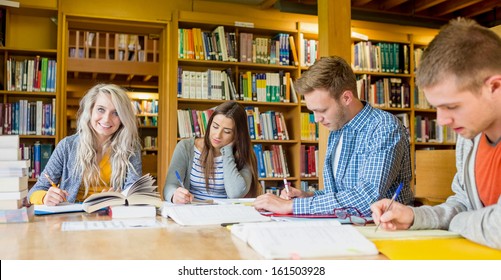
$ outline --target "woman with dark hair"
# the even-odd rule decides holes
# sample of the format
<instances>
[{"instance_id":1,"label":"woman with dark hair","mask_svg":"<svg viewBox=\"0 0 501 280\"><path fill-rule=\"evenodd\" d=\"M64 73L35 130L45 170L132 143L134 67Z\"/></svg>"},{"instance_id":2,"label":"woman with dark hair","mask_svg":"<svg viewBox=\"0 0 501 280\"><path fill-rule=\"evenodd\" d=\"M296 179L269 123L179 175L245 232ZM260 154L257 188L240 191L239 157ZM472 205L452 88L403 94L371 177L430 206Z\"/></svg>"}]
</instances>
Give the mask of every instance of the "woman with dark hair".
<instances>
[{"instance_id":1,"label":"woman with dark hair","mask_svg":"<svg viewBox=\"0 0 501 280\"><path fill-rule=\"evenodd\" d=\"M256 160L252 147L247 124L247 117L244 108L236 102L231 101L219 104L209 119L204 138L193 138L181 140L176 147L169 168L164 189L164 199L176 203L191 203L193 199L202 200L214 198L240 198L247 195L253 197L257 195L258 185Z\"/></svg>"}]
</instances>

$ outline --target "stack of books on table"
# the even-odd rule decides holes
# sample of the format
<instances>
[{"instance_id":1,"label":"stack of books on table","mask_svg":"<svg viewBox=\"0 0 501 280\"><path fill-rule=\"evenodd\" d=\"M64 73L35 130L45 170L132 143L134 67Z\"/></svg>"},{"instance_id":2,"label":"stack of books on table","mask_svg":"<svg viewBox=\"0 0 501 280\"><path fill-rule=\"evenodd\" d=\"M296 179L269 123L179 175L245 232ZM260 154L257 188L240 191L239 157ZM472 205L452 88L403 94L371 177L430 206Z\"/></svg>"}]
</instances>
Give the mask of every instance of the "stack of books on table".
<instances>
[{"instance_id":1,"label":"stack of books on table","mask_svg":"<svg viewBox=\"0 0 501 280\"><path fill-rule=\"evenodd\" d=\"M34 206L27 206L26 198L28 193L28 170L31 163L27 160L21 160L19 145L19 135L2 135L0 138L0 223L9 223L28 222L33 220Z\"/></svg>"}]
</instances>

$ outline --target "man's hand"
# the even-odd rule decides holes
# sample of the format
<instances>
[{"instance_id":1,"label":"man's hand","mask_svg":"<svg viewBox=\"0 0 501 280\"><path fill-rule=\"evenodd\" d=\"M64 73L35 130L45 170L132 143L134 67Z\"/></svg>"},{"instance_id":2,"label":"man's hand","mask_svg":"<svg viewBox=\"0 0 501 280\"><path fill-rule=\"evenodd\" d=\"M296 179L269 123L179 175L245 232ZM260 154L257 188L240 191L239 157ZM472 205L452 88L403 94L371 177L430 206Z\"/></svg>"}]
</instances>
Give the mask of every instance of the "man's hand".
<instances>
[{"instance_id":1,"label":"man's hand","mask_svg":"<svg viewBox=\"0 0 501 280\"><path fill-rule=\"evenodd\" d=\"M386 210L391 201L390 199L383 199L378 201L371 205L372 216L375 224L377 225L381 224L380 227L387 230L402 230L407 229L413 224L414 218L414 214L413 210L409 207L394 201L390 209Z\"/></svg>"},{"instance_id":2,"label":"man's hand","mask_svg":"<svg viewBox=\"0 0 501 280\"><path fill-rule=\"evenodd\" d=\"M268 211L279 214L288 214L292 213L293 207L293 201L289 200L283 199L272 194L263 194L265 195L258 196L252 205L259 211Z\"/></svg>"}]
</instances>

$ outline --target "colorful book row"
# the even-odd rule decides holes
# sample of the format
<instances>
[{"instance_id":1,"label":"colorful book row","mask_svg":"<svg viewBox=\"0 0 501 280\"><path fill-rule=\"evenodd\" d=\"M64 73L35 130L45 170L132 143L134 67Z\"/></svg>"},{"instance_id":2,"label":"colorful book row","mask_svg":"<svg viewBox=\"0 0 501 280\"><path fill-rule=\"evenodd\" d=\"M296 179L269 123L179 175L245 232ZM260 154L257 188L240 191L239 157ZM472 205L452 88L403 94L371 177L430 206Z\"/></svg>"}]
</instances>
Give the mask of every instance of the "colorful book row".
<instances>
[{"instance_id":1,"label":"colorful book row","mask_svg":"<svg viewBox=\"0 0 501 280\"><path fill-rule=\"evenodd\" d=\"M0 129L0 134L11 135L55 135L56 118L55 105L55 99L52 99L52 103L48 104L44 104L41 100L36 101L20 100L14 103L0 103L0 124L3 126Z\"/></svg>"},{"instance_id":2,"label":"colorful book row","mask_svg":"<svg viewBox=\"0 0 501 280\"><path fill-rule=\"evenodd\" d=\"M290 140L289 134L287 128L284 115L280 112L268 111L261 113L260 112L258 107L248 106L245 108L247 115L247 122L249 129L249 133L252 140Z\"/></svg>"},{"instance_id":3,"label":"colorful book row","mask_svg":"<svg viewBox=\"0 0 501 280\"><path fill-rule=\"evenodd\" d=\"M286 155L282 145L270 145L266 151L262 144L254 144L253 146L255 154L257 159L258 165L258 176L261 178L280 178L289 177L290 173L288 167Z\"/></svg>"},{"instance_id":4,"label":"colorful book row","mask_svg":"<svg viewBox=\"0 0 501 280\"><path fill-rule=\"evenodd\" d=\"M37 56L33 59L26 59L18 57L11 57L6 60L6 70L7 78L6 91L47 92L56 92L56 74L57 64L56 60L44 57Z\"/></svg>"},{"instance_id":5,"label":"colorful book row","mask_svg":"<svg viewBox=\"0 0 501 280\"><path fill-rule=\"evenodd\" d=\"M224 26L219 26L211 31L203 31L199 28L185 29L182 28L178 29L178 58L185 59L223 61L266 64L285 65L291 65L296 62L291 58L291 42L294 43L293 37L285 33L279 33L271 37L266 37L242 32L237 35L235 32L225 32Z\"/></svg>"}]
</instances>

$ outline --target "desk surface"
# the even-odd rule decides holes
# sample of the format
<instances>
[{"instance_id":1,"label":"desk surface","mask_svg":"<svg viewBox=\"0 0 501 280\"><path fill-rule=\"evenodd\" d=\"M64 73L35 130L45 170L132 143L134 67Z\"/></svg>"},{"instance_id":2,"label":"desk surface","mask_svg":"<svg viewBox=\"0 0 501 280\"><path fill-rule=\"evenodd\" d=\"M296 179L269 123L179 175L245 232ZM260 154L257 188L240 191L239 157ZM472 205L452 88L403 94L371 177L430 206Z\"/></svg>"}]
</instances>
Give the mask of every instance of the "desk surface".
<instances>
[{"instance_id":1,"label":"desk surface","mask_svg":"<svg viewBox=\"0 0 501 280\"><path fill-rule=\"evenodd\" d=\"M0 259L142 259L201 259L212 260L261 259L263 258L244 242L232 236L230 232L221 226L206 226L186 227L180 226L170 220L160 217L158 219L169 224L165 228L99 231L61 231L62 223L66 221L79 221L110 220L108 216L98 213L71 213L42 216L35 216L34 222L15 224L0 224ZM364 257L356 259L387 259L382 255L377 256Z\"/></svg>"}]
</instances>

